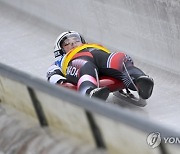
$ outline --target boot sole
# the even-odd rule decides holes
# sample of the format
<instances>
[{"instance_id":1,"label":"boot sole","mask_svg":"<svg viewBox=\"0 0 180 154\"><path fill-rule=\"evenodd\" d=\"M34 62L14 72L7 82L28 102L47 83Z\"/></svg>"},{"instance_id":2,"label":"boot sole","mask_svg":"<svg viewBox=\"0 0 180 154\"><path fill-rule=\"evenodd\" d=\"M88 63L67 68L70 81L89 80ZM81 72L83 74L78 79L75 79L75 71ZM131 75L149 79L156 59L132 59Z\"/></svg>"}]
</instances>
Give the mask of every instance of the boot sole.
<instances>
[{"instance_id":1,"label":"boot sole","mask_svg":"<svg viewBox=\"0 0 180 154\"><path fill-rule=\"evenodd\" d=\"M136 82L136 85L139 91L138 90L139 96L143 99L148 99L152 94L153 89L154 85L154 83L152 79L148 77L144 76L139 78L138 78Z\"/></svg>"}]
</instances>

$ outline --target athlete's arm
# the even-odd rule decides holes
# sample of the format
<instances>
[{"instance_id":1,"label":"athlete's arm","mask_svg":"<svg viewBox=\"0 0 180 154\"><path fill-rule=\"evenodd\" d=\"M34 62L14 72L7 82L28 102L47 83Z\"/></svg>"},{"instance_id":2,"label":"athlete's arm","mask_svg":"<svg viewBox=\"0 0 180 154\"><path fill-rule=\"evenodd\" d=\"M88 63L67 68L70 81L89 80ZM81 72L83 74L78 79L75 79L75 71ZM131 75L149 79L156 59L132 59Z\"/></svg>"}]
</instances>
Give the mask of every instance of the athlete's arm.
<instances>
[{"instance_id":1,"label":"athlete's arm","mask_svg":"<svg viewBox=\"0 0 180 154\"><path fill-rule=\"evenodd\" d=\"M48 81L53 84L61 84L67 81L66 80L66 79L62 73L60 67L58 67L58 66L54 64L55 65L51 65L48 70L47 73L46 78L47 76L47 81Z\"/></svg>"}]
</instances>

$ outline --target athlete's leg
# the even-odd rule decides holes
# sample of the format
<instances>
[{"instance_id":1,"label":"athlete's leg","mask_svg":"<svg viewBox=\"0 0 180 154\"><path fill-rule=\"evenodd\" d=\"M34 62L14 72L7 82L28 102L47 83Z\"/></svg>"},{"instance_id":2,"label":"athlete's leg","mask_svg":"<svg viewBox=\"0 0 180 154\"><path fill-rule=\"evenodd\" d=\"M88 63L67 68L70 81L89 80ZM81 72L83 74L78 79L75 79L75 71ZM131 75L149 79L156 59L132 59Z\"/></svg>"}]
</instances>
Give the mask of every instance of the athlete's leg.
<instances>
[{"instance_id":1,"label":"athlete's leg","mask_svg":"<svg viewBox=\"0 0 180 154\"><path fill-rule=\"evenodd\" d=\"M153 80L146 75L143 71L136 67L135 67L133 62L131 58L123 53L121 52L111 53L113 54L108 55L108 56L101 52L97 53L99 54L95 53L93 54L96 59L98 65L99 71L103 75L105 75L113 77L117 79L122 80L126 87L132 90L138 90L140 95L145 99L149 98L152 92L153 86L154 85ZM144 86L144 84L148 85L149 86Z\"/></svg>"},{"instance_id":2,"label":"athlete's leg","mask_svg":"<svg viewBox=\"0 0 180 154\"><path fill-rule=\"evenodd\" d=\"M97 82L96 77L95 70L97 70L96 66L92 63L86 60L78 58L70 62L67 69L67 74L66 76L68 81L69 81L77 85L78 91L85 94L88 88L96 88L97 86Z\"/></svg>"},{"instance_id":3,"label":"athlete's leg","mask_svg":"<svg viewBox=\"0 0 180 154\"><path fill-rule=\"evenodd\" d=\"M79 69L79 78L77 86L79 91L82 93L90 93L90 90L96 88L97 88L98 84L97 77L96 78L96 73L98 69L97 68L92 62L88 61Z\"/></svg>"},{"instance_id":4,"label":"athlete's leg","mask_svg":"<svg viewBox=\"0 0 180 154\"><path fill-rule=\"evenodd\" d=\"M109 61L107 61L108 66L111 68L118 70L120 70L122 74L121 79L126 86L128 88L132 90L137 90L142 99L147 99L151 96L154 84L153 79L148 76L141 70L139 68L135 67L133 62L131 58L125 54L124 57L122 53L113 53ZM120 63L116 64L116 62L119 58Z\"/></svg>"},{"instance_id":5,"label":"athlete's leg","mask_svg":"<svg viewBox=\"0 0 180 154\"><path fill-rule=\"evenodd\" d=\"M86 60L84 60L79 58L77 59L76 59L71 62L70 63L68 67L69 71L67 71L67 76L66 76L68 80L77 84L77 88L80 93L85 95L85 94L103 99L105 100L108 96L110 91L106 88L107 89L103 88L97 88L98 86L97 75L98 69L94 63L90 61ZM75 70L77 71L74 71ZM75 72L77 73L74 73Z\"/></svg>"},{"instance_id":6,"label":"athlete's leg","mask_svg":"<svg viewBox=\"0 0 180 154\"><path fill-rule=\"evenodd\" d=\"M125 53L119 52L108 54L101 51L98 52L94 52L93 55L95 57L97 65L99 69L99 71L101 75L110 76L119 80L123 81L126 87L135 89L133 85L132 84L131 80L126 72L125 67L126 66L127 66L126 68L134 67L132 59L124 54ZM135 71L132 72L135 73Z\"/></svg>"}]
</instances>

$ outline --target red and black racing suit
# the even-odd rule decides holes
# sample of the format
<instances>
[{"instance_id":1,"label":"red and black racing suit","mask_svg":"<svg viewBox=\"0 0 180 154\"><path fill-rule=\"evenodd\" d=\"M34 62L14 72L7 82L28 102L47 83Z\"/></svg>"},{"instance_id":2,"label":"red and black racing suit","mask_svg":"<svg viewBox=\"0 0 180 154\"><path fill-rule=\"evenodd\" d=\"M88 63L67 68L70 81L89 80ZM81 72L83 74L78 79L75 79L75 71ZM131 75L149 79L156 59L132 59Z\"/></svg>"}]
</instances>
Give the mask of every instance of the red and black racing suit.
<instances>
[{"instance_id":1,"label":"red and black racing suit","mask_svg":"<svg viewBox=\"0 0 180 154\"><path fill-rule=\"evenodd\" d=\"M115 78L119 80L122 80L126 87L132 90L136 90L133 84L132 84L132 80L136 83L135 82L137 78L143 75L145 75L145 73L138 68L134 66L133 62L131 58L125 54L121 52L118 52L108 53L96 48L85 48L74 55L70 61L67 68L66 75L67 80L77 85L78 90L82 93L84 94L88 94L89 93L91 89L97 88L98 82L97 84L97 79L96 74L98 74L98 76L109 76ZM125 66L131 78L132 79L131 81L129 78L124 67Z\"/></svg>"}]
</instances>

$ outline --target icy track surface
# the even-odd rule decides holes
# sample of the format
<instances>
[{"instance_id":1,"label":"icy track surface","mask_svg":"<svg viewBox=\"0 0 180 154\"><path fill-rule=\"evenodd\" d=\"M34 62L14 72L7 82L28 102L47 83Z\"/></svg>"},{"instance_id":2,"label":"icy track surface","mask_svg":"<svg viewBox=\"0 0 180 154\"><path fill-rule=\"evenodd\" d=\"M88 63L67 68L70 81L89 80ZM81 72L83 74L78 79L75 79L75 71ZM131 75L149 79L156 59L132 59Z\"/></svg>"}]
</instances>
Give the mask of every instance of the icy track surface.
<instances>
[{"instance_id":1,"label":"icy track surface","mask_svg":"<svg viewBox=\"0 0 180 154\"><path fill-rule=\"evenodd\" d=\"M5 5L0 4L0 35L1 33L0 42L0 62L11 66L22 71L32 74L41 78L45 80L46 71L49 66L53 61L53 48L54 42L59 33L63 32L63 30L44 22L39 19L34 17L18 11ZM138 60L135 60L136 65L141 68L146 72L153 77L155 82L155 86L153 94L151 98L147 102L147 106L141 108L134 106L130 104L118 104L118 99L114 97L110 96L107 102L112 102L116 104L116 105L140 114L145 118L149 118L154 120L161 124L174 129L178 131L180 128L180 122L179 118L180 112L180 77L171 73L162 70L151 66Z\"/></svg>"}]
</instances>

